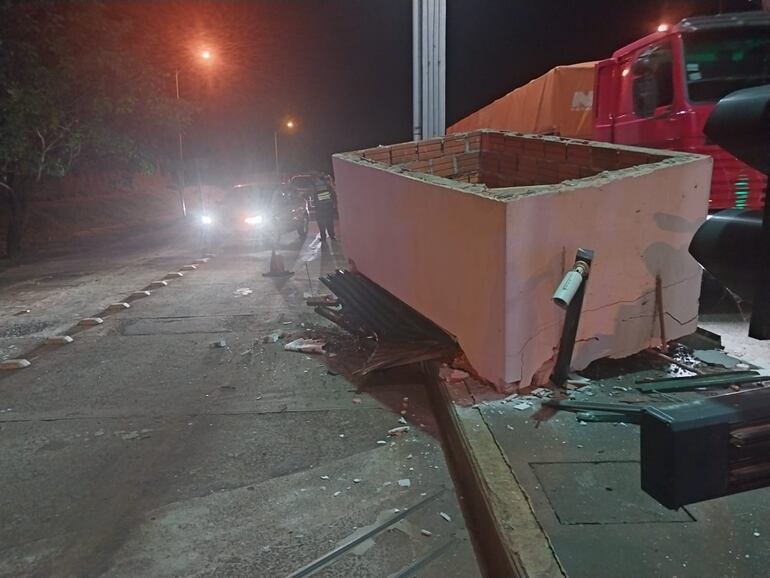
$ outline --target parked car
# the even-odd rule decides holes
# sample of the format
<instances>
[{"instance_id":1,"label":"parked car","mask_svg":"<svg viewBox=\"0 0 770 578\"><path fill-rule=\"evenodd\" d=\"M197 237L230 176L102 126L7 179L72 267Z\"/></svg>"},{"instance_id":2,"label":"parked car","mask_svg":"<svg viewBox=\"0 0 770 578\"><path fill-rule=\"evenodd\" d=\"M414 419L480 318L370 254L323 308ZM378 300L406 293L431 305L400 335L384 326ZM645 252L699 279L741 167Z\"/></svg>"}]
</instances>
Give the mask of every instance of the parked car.
<instances>
[{"instance_id":1,"label":"parked car","mask_svg":"<svg viewBox=\"0 0 770 578\"><path fill-rule=\"evenodd\" d=\"M259 240L276 240L283 234L295 231L301 240L307 237L309 218L308 202L305 197L290 186L282 184L239 184L234 187L217 203L201 215L201 224L209 233L221 235L227 233L246 234Z\"/></svg>"},{"instance_id":2,"label":"parked car","mask_svg":"<svg viewBox=\"0 0 770 578\"><path fill-rule=\"evenodd\" d=\"M315 193L318 185L322 184L334 190L334 185L333 180L329 174L313 171L292 176L289 182L290 187L298 194L307 200L309 212L313 215L315 211L313 194Z\"/></svg>"}]
</instances>

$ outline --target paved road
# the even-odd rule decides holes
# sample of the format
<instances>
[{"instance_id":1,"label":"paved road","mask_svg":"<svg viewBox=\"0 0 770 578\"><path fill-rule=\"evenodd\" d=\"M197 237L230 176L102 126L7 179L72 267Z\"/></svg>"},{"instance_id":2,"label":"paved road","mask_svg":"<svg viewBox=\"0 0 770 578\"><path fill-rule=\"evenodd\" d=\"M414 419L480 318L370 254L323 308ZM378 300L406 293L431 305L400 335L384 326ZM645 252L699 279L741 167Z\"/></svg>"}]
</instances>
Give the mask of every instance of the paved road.
<instances>
[{"instance_id":1,"label":"paved road","mask_svg":"<svg viewBox=\"0 0 770 578\"><path fill-rule=\"evenodd\" d=\"M217 256L122 311L105 317L105 324L77 333L72 344L35 355L29 368L0 374L0 576L284 576L408 509L406 516L335 560L316 576L389 576L445 547L418 575L469 578L479 575L439 445L431 433L432 421L418 377L405 372L358 385L330 373L318 357L285 352L281 342L262 344L262 337L280 330L298 334L320 320L302 304L305 291L318 291L318 274L346 263L337 244L325 249L312 235L304 244L287 242L281 248L288 265L298 273L290 280L263 279L270 253L240 239L216 248ZM203 249L197 233L173 225L0 273L0 359L18 356L52 336L200 257ZM398 407L404 395L409 397L410 434L387 439L387 430L398 425Z\"/></svg>"}]
</instances>

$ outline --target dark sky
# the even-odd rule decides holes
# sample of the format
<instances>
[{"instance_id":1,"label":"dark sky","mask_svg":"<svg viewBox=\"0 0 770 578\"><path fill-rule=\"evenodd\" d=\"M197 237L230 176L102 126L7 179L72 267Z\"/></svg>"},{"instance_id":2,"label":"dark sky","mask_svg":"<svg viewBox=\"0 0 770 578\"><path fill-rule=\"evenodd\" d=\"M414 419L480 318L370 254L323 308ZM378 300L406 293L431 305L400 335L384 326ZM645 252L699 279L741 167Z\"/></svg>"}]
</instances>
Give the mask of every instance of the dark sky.
<instances>
[{"instance_id":1,"label":"dark sky","mask_svg":"<svg viewBox=\"0 0 770 578\"><path fill-rule=\"evenodd\" d=\"M274 128L291 116L300 126L293 135L280 134L282 164L290 169L329 169L331 153L411 139L411 0L296 0L277 2L198 2L152 3L146 7L161 24L165 42L189 48L191 55L197 45L208 44L218 57L209 70L203 70L186 55L188 71L182 78L182 89L202 106L191 140L201 156L209 156L212 172L231 174L236 181L255 169L272 170ZM447 33L447 123L451 123L556 65L603 58L619 47L650 32L662 21L671 23L689 15L757 8L758 3L744 0L462 0L448 0Z\"/></svg>"}]
</instances>

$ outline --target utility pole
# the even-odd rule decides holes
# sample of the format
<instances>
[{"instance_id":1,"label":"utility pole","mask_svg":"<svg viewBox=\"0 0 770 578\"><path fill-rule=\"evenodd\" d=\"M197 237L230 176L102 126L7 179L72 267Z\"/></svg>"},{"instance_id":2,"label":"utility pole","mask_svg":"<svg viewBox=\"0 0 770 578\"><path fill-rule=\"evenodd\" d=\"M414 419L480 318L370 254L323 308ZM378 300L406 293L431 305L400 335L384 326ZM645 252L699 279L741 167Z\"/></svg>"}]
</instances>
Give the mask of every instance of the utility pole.
<instances>
[{"instance_id":1,"label":"utility pole","mask_svg":"<svg viewBox=\"0 0 770 578\"><path fill-rule=\"evenodd\" d=\"M413 140L442 136L445 132L446 121L445 116L446 40L446 0L412 0L413 47Z\"/></svg>"},{"instance_id":2,"label":"utility pole","mask_svg":"<svg viewBox=\"0 0 770 578\"><path fill-rule=\"evenodd\" d=\"M179 115L179 110L177 110L178 132L179 164L178 176L179 178L179 202L183 218L187 216L186 207L184 197L185 181L184 172L183 141L181 119ZM179 71L178 67L175 71L175 82L177 106L180 100L179 75Z\"/></svg>"}]
</instances>

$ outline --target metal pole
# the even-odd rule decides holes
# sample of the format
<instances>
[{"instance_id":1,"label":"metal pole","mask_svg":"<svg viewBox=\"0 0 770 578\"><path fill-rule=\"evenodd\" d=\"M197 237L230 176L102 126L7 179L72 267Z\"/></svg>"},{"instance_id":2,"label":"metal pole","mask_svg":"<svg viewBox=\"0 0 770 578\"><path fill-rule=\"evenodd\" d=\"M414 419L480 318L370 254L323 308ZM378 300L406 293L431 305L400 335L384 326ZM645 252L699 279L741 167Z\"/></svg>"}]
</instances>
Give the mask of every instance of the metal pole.
<instances>
[{"instance_id":1,"label":"metal pole","mask_svg":"<svg viewBox=\"0 0 770 578\"><path fill-rule=\"evenodd\" d=\"M413 99L413 140L422 140L422 104L421 100L422 92L421 62L422 58L421 19L421 0L412 0L412 26L413 30L412 47L412 71L413 75L412 79Z\"/></svg>"},{"instance_id":2,"label":"metal pole","mask_svg":"<svg viewBox=\"0 0 770 578\"><path fill-rule=\"evenodd\" d=\"M177 110L178 132L179 158L180 163L179 170L179 201L183 217L187 217L186 206L184 196L185 181L184 176L183 142L181 119L179 115L179 110ZM180 98L179 77L179 71L178 67L175 71L175 80L177 105L179 105Z\"/></svg>"},{"instance_id":3,"label":"metal pole","mask_svg":"<svg viewBox=\"0 0 770 578\"><path fill-rule=\"evenodd\" d=\"M278 130L274 131L274 140L275 162L275 168L276 178L279 174L279 168L278 143Z\"/></svg>"}]
</instances>

